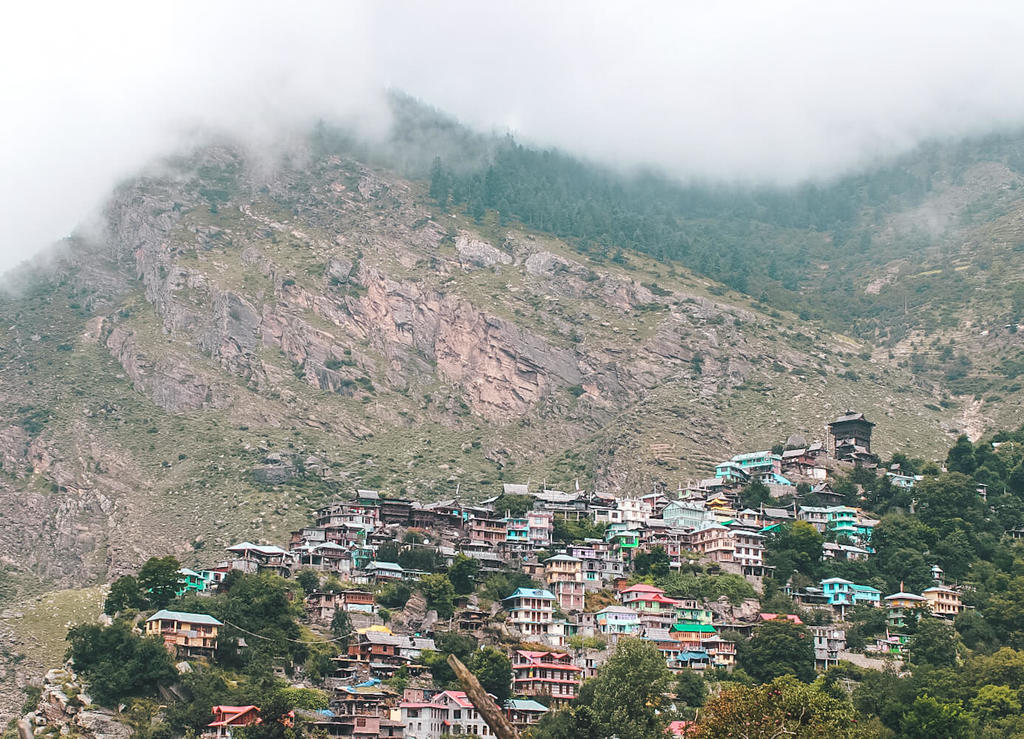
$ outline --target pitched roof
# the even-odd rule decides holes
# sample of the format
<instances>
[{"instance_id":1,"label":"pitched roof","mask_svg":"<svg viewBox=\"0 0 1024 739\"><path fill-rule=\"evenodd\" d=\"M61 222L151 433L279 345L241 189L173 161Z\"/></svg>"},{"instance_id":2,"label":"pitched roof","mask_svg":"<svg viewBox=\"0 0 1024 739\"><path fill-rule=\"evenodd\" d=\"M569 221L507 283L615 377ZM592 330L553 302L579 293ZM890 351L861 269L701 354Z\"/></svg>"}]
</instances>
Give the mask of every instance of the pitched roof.
<instances>
[{"instance_id":1,"label":"pitched roof","mask_svg":"<svg viewBox=\"0 0 1024 739\"><path fill-rule=\"evenodd\" d=\"M211 712L216 716L221 716L220 720L215 720L207 725L211 727L237 725L237 721L254 710L258 714L260 709L256 705L236 706L218 705L212 707Z\"/></svg>"},{"instance_id":2,"label":"pitched roof","mask_svg":"<svg viewBox=\"0 0 1024 739\"><path fill-rule=\"evenodd\" d=\"M227 551L240 552L250 550L259 552L263 554L287 554L286 550L274 545L259 545L249 542L243 542L227 548Z\"/></svg>"},{"instance_id":3,"label":"pitched roof","mask_svg":"<svg viewBox=\"0 0 1024 739\"><path fill-rule=\"evenodd\" d=\"M643 592L648 593L665 593L663 589L644 583L638 583L619 591L621 593Z\"/></svg>"},{"instance_id":4,"label":"pitched roof","mask_svg":"<svg viewBox=\"0 0 1024 739\"><path fill-rule=\"evenodd\" d=\"M782 614L761 612L758 615L759 620L764 621L780 620L784 619L797 624L801 624L803 623L799 616L792 614Z\"/></svg>"},{"instance_id":5,"label":"pitched roof","mask_svg":"<svg viewBox=\"0 0 1024 739\"><path fill-rule=\"evenodd\" d=\"M537 701L532 699L507 699L504 704L505 710L522 711L526 711L542 713L546 712L550 709Z\"/></svg>"},{"instance_id":6,"label":"pitched roof","mask_svg":"<svg viewBox=\"0 0 1024 739\"><path fill-rule=\"evenodd\" d=\"M441 698L447 697L462 708L473 708L473 705L464 691L446 690L439 694L434 696L431 702L437 704Z\"/></svg>"},{"instance_id":7,"label":"pitched roof","mask_svg":"<svg viewBox=\"0 0 1024 739\"><path fill-rule=\"evenodd\" d=\"M404 568L396 563L389 562L375 561L368 565L367 569L377 569L398 572L404 572Z\"/></svg>"},{"instance_id":8,"label":"pitched roof","mask_svg":"<svg viewBox=\"0 0 1024 739\"><path fill-rule=\"evenodd\" d=\"M674 624L671 630L673 631L687 633L708 633L713 634L717 633L713 625L706 624Z\"/></svg>"},{"instance_id":9,"label":"pitched roof","mask_svg":"<svg viewBox=\"0 0 1024 739\"><path fill-rule=\"evenodd\" d=\"M509 600L515 598L532 598L549 599L554 600L555 596L549 591L544 589L518 588L516 591L502 600Z\"/></svg>"},{"instance_id":10,"label":"pitched roof","mask_svg":"<svg viewBox=\"0 0 1024 739\"><path fill-rule=\"evenodd\" d=\"M224 624L213 617L206 614L198 614L173 611L162 609L147 619L146 623L159 620L171 620L194 624L222 626Z\"/></svg>"},{"instance_id":11,"label":"pitched roof","mask_svg":"<svg viewBox=\"0 0 1024 739\"><path fill-rule=\"evenodd\" d=\"M911 593L901 591L885 597L885 601L902 599L903 600L922 601L927 600L923 596Z\"/></svg>"},{"instance_id":12,"label":"pitched roof","mask_svg":"<svg viewBox=\"0 0 1024 739\"><path fill-rule=\"evenodd\" d=\"M836 418L832 423L835 424L849 421L860 420L867 421L863 413L847 410L844 414Z\"/></svg>"}]
</instances>

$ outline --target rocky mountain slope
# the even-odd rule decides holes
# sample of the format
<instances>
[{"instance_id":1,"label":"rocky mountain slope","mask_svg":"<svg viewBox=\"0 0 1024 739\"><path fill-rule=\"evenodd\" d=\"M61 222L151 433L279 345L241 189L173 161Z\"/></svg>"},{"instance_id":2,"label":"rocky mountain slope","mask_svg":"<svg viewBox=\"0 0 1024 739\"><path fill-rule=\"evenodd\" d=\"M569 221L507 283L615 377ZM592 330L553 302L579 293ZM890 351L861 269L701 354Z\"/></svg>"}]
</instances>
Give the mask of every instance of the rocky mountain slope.
<instances>
[{"instance_id":1,"label":"rocky mountain slope","mask_svg":"<svg viewBox=\"0 0 1024 739\"><path fill-rule=\"evenodd\" d=\"M316 504L356 485L418 498L488 497L505 481L591 486L626 494L675 487L708 472L725 453L769 446L794 432L820 438L827 419L853 406L877 421L878 452L901 450L932 459L956 433L1012 424L1021 387L997 385L1004 402L987 402L964 382L984 359L1020 350L1020 334L981 331L980 314L932 336L921 331L877 348L769 307L689 272L633 253L614 261L595 261L558 239L486 217L482 223L434 208L424 185L339 155L302 152L269 164L220 144L168 162L119 188L110 201L101 232L69 241L44 262L15 273L0 303L0 451L0 559L9 582L24 593L103 582L155 554L173 553L189 565L215 561L225 545L243 537L283 541ZM977 227L979 246L965 244L960 260L983 248L1002 255L1021 229L1021 210ZM880 264L871 285L914 279L902 268ZM945 362L966 353L977 363L951 382ZM6 624L18 631L17 608L8 607Z\"/></svg>"}]
</instances>

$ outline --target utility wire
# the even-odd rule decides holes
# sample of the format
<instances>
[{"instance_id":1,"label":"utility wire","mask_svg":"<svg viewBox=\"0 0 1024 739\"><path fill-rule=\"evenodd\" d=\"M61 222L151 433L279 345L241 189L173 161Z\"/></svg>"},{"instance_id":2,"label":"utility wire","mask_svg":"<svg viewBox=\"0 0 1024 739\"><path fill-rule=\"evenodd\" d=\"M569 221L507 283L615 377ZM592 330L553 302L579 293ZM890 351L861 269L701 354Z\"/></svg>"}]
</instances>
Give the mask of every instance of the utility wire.
<instances>
[{"instance_id":1,"label":"utility wire","mask_svg":"<svg viewBox=\"0 0 1024 739\"><path fill-rule=\"evenodd\" d=\"M312 641L292 639L284 636L274 638L255 633L234 624L226 620L221 621L226 625L236 629L250 636L268 641L277 641L281 639L293 643L305 645L314 645L345 640L359 633L355 631L337 637Z\"/></svg>"}]
</instances>

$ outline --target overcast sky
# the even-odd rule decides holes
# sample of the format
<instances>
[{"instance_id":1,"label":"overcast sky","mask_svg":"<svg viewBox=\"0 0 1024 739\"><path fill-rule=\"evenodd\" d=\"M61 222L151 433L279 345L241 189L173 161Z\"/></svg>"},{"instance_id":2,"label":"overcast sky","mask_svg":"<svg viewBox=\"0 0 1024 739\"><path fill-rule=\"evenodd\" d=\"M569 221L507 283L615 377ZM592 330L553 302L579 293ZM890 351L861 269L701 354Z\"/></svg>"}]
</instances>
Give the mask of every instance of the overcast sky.
<instances>
[{"instance_id":1,"label":"overcast sky","mask_svg":"<svg viewBox=\"0 0 1024 739\"><path fill-rule=\"evenodd\" d=\"M0 34L0 178L0 271L67 234L94 211L117 181L178 144L191 132L213 127L243 135L256 146L268 146L320 117L350 121L373 133L388 125L379 91L397 87L479 128L514 131L522 140L564 148L615 164L654 164L677 176L790 183L809 177L824 177L909 148L925 137L963 135L1024 124L1024 7L1020 3L864 2L550 2L278 2L21 2L7 10Z\"/></svg>"}]
</instances>

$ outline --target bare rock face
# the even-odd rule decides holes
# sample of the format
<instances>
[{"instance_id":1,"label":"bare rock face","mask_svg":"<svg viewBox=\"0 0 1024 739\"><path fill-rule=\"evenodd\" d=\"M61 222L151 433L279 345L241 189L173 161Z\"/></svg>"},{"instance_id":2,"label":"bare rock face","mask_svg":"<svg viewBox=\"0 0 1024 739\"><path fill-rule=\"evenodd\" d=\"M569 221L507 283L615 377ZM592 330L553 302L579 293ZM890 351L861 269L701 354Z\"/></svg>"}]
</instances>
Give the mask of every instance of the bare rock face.
<instances>
[{"instance_id":1,"label":"bare rock face","mask_svg":"<svg viewBox=\"0 0 1024 739\"><path fill-rule=\"evenodd\" d=\"M139 351L133 332L116 326L108 337L106 345L121 365L137 390L151 397L156 404L167 411L178 412L222 405L224 399L215 399L212 383L197 374L182 360L172 355L167 355L154 360L147 357Z\"/></svg>"},{"instance_id":2,"label":"bare rock face","mask_svg":"<svg viewBox=\"0 0 1024 739\"><path fill-rule=\"evenodd\" d=\"M34 711L26 715L23 720L36 736L44 736L53 734L77 736L87 739L130 739L132 733L129 727L117 720L116 714L93 704L78 676L69 668L49 670L43 681L41 697Z\"/></svg>"},{"instance_id":3,"label":"bare rock face","mask_svg":"<svg viewBox=\"0 0 1024 739\"><path fill-rule=\"evenodd\" d=\"M498 265L509 265L513 263L512 256L486 242L478 240L470 234L463 232L456 239L455 246L463 268L492 268Z\"/></svg>"},{"instance_id":4,"label":"bare rock face","mask_svg":"<svg viewBox=\"0 0 1024 739\"><path fill-rule=\"evenodd\" d=\"M262 464L253 468L252 472L255 479L260 482L269 485L277 485L295 478L299 474L294 458L289 455L278 453L272 453L265 457Z\"/></svg>"}]
</instances>

